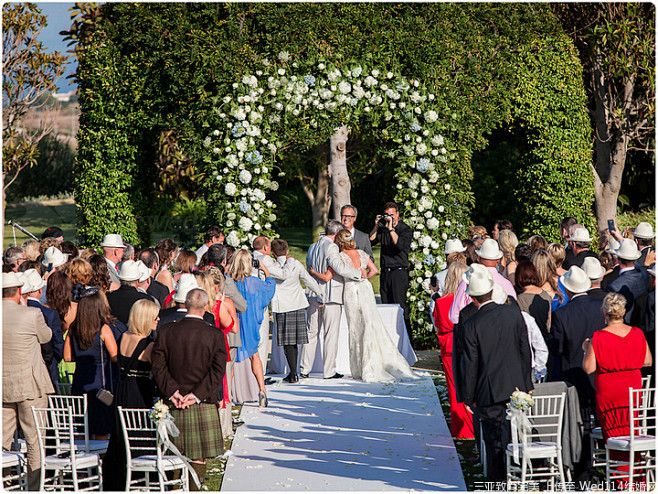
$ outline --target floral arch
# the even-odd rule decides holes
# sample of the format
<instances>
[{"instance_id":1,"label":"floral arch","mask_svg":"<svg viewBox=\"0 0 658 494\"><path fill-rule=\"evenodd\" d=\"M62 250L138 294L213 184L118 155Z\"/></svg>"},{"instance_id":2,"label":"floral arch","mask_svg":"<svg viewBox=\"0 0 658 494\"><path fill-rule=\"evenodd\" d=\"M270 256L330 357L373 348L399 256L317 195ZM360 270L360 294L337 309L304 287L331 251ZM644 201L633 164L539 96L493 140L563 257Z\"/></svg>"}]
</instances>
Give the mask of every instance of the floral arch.
<instances>
[{"instance_id":1,"label":"floral arch","mask_svg":"<svg viewBox=\"0 0 658 494\"><path fill-rule=\"evenodd\" d=\"M257 235L275 235L276 206L267 194L279 188L272 176L276 160L286 143L286 135L294 134L297 139L326 140L335 128L343 124L366 123L393 145L385 152L396 164L396 201L400 205L402 218L414 231L410 257L410 285L408 293L411 320L423 332L432 330L427 309L430 276L446 266L441 248L446 239L461 234L466 218L467 193L452 185L456 181L451 169L454 150L441 134L448 118L441 115L434 96L420 81L406 78L390 70L357 63L344 63L340 66L327 62L292 62L287 52L281 52L275 64L263 59L263 67L232 85L232 94L216 100L214 110L218 122L203 141L208 152L204 159L205 180L203 185L211 219L226 228L228 244L234 247L250 244Z\"/></svg>"}]
</instances>

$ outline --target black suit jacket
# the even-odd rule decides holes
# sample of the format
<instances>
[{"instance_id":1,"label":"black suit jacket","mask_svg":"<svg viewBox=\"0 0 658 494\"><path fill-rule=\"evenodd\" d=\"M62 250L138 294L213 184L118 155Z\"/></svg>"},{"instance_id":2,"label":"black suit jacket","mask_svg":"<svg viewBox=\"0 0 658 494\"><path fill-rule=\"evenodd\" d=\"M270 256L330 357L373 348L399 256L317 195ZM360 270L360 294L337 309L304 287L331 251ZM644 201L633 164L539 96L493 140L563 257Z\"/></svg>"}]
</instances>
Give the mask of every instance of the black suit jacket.
<instances>
[{"instance_id":1,"label":"black suit jacket","mask_svg":"<svg viewBox=\"0 0 658 494\"><path fill-rule=\"evenodd\" d=\"M507 402L516 388L526 392L533 389L531 373L531 352L525 322L518 307L510 305L498 305L494 301L480 307L477 313L463 323L464 347L463 357L464 375L464 388L463 393L464 403L484 407Z\"/></svg>"},{"instance_id":2,"label":"black suit jacket","mask_svg":"<svg viewBox=\"0 0 658 494\"><path fill-rule=\"evenodd\" d=\"M646 300L643 305L637 303L641 297L648 293L649 277L646 269L634 267L632 270L625 271L615 280L608 285L606 289L607 292L615 292L624 296L627 300L626 313L623 320L628 324L643 320L644 316L644 307L646 307Z\"/></svg>"},{"instance_id":3,"label":"black suit jacket","mask_svg":"<svg viewBox=\"0 0 658 494\"><path fill-rule=\"evenodd\" d=\"M580 252L580 253L569 258L564 260L562 267L567 270L572 266L581 267L585 258L588 257L594 257L598 259L598 256L590 250L586 250Z\"/></svg>"},{"instance_id":4,"label":"black suit jacket","mask_svg":"<svg viewBox=\"0 0 658 494\"><path fill-rule=\"evenodd\" d=\"M608 285L619 277L619 268L620 270L619 264L612 269L612 271L604 276L601 283L601 288L605 291L606 291Z\"/></svg>"},{"instance_id":5,"label":"black suit jacket","mask_svg":"<svg viewBox=\"0 0 658 494\"><path fill-rule=\"evenodd\" d=\"M164 308L164 303L166 299L169 294L169 289L163 284L152 277L151 282L146 292L157 300L161 308Z\"/></svg>"},{"instance_id":6,"label":"black suit jacket","mask_svg":"<svg viewBox=\"0 0 658 494\"><path fill-rule=\"evenodd\" d=\"M42 356L47 367L53 384L59 381L59 373L58 364L63 358L63 353L64 343L59 316L55 310L49 308L34 300L27 299L27 307L35 307L40 309L48 326L54 334L49 342L41 345Z\"/></svg>"},{"instance_id":7,"label":"black suit jacket","mask_svg":"<svg viewBox=\"0 0 658 494\"><path fill-rule=\"evenodd\" d=\"M170 307L172 308L161 309L159 314L160 319L158 323L158 329L163 326L170 323L179 321L183 319L187 314L187 310L179 310L178 307ZM215 326L215 322L213 314L205 311L203 319L206 323L214 327Z\"/></svg>"},{"instance_id":8,"label":"black suit jacket","mask_svg":"<svg viewBox=\"0 0 658 494\"><path fill-rule=\"evenodd\" d=\"M587 296L588 296L595 299L601 300L605 297L606 293L602 288L598 287L594 288L591 288L591 289L587 291Z\"/></svg>"},{"instance_id":9,"label":"black suit jacket","mask_svg":"<svg viewBox=\"0 0 658 494\"><path fill-rule=\"evenodd\" d=\"M177 390L184 396L191 392L202 402L214 404L217 400L217 390L221 385L225 372L227 352L223 333L200 319L185 316L181 321L164 325L161 329L152 351L152 371L154 380L165 398L170 398Z\"/></svg>"},{"instance_id":10,"label":"black suit jacket","mask_svg":"<svg viewBox=\"0 0 658 494\"><path fill-rule=\"evenodd\" d=\"M135 287L122 285L117 290L107 293L107 299L110 306L111 314L127 326L129 317L130 311L135 302L142 299L152 300L151 296L145 293L138 291Z\"/></svg>"},{"instance_id":11,"label":"black suit jacket","mask_svg":"<svg viewBox=\"0 0 658 494\"><path fill-rule=\"evenodd\" d=\"M462 309L459 314L459 322L453 326L453 349L452 358L453 376L455 387L456 398L459 403L463 402L464 378L463 380L464 373L462 357L464 348L463 325L468 319L477 313L477 308L472 301Z\"/></svg>"}]
</instances>

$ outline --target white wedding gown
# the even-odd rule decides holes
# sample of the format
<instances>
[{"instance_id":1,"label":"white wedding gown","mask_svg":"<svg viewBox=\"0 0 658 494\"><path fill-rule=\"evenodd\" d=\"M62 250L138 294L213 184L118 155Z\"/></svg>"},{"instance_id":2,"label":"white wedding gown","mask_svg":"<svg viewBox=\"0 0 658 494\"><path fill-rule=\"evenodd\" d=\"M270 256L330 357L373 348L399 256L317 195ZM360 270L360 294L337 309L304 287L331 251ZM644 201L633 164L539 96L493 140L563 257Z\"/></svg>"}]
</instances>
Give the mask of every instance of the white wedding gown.
<instances>
[{"instance_id":1,"label":"white wedding gown","mask_svg":"<svg viewBox=\"0 0 658 494\"><path fill-rule=\"evenodd\" d=\"M385 327L378 312L373 289L371 284L366 278L357 281L345 280L344 286L343 301L349 332L349 347L350 367L353 378L368 382L385 382L418 378L411 369L408 363L398 350ZM362 269L367 266L368 256L362 250L358 250ZM340 258L348 266L353 267L350 257L341 251Z\"/></svg>"}]
</instances>

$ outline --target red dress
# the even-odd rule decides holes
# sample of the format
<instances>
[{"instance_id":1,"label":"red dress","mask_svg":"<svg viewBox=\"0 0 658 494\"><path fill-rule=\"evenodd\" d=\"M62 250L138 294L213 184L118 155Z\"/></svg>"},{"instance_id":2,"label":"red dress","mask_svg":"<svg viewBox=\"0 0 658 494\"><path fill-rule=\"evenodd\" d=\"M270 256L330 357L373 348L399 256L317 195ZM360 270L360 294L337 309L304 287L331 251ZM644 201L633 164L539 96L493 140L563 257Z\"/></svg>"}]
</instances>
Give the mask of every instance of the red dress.
<instances>
[{"instance_id":1,"label":"red dress","mask_svg":"<svg viewBox=\"0 0 658 494\"><path fill-rule=\"evenodd\" d=\"M221 301L217 300L215 305L213 308L213 313L215 317L215 324L217 328L221 329L224 334L227 356L227 362L231 361L230 353L230 349L228 341L227 335L231 330L236 322L231 317L231 323L227 327L223 327L220 322L220 315ZM225 408L229 403L229 391L227 381L227 377L228 376L224 375L223 382L223 397L222 404L221 408Z\"/></svg>"},{"instance_id":2,"label":"red dress","mask_svg":"<svg viewBox=\"0 0 658 494\"><path fill-rule=\"evenodd\" d=\"M629 388L639 389L642 385L641 380L641 370L645 359L647 343L644 334L640 329L633 327L624 338L605 330L596 331L592 338L592 342L597 364L595 380L597 410L604 439L615 436L630 435L629 418Z\"/></svg>"},{"instance_id":3,"label":"red dress","mask_svg":"<svg viewBox=\"0 0 658 494\"><path fill-rule=\"evenodd\" d=\"M474 438L474 433L472 416L468 411L463 403L458 403L456 397L452 363L453 335L453 325L448 316L454 298L454 294L448 294L436 300L434 312L434 317L440 349L442 363L446 379L448 389L451 413L451 433L453 437L460 439L470 439Z\"/></svg>"}]
</instances>

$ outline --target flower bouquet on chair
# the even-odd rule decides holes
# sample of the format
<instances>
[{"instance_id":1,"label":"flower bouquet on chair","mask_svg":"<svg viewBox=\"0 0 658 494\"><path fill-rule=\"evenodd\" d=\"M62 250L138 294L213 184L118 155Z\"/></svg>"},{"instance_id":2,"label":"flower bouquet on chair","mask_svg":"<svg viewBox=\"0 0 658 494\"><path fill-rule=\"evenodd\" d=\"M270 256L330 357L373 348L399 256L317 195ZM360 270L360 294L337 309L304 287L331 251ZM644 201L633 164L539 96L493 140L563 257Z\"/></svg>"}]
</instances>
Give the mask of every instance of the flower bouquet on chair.
<instances>
[{"instance_id":1,"label":"flower bouquet on chair","mask_svg":"<svg viewBox=\"0 0 658 494\"><path fill-rule=\"evenodd\" d=\"M517 387L510 397L510 401L507 405L507 410L506 419L510 420L511 426L513 457L515 462L519 463L519 435L524 437L526 433L531 433L532 425L528 419L527 413L534 405L534 401L531 394L521 391Z\"/></svg>"}]
</instances>

